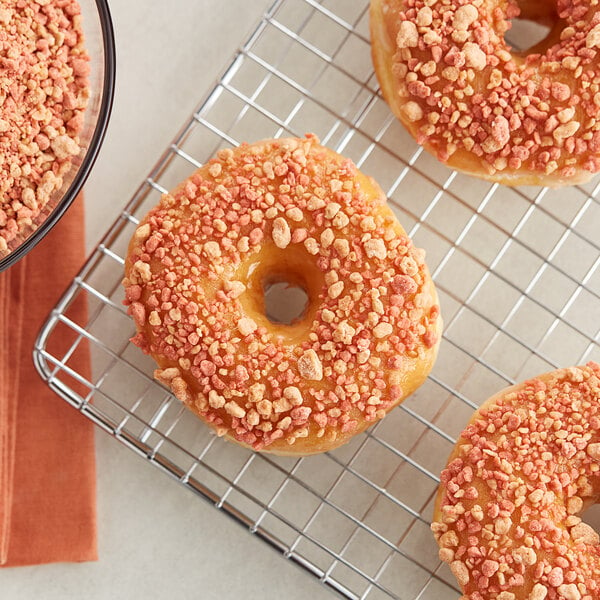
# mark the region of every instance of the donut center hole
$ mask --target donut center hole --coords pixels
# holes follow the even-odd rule
[[[263,287],[265,314],[268,320],[276,324],[291,325],[298,321],[305,315],[309,300],[307,292],[301,285],[287,281],[272,281],[264,283]]]
[[[600,504],[592,504],[580,514],[578,515],[582,520],[584,522],[595,530],[596,532],[600,532]]]
[[[531,53],[533,49],[539,47],[544,41],[548,39],[552,30],[549,25],[542,24],[523,18],[516,18],[509,21],[512,25],[505,35],[505,41],[511,46],[514,51],[525,55]]]
[[[545,54],[549,48],[560,42],[560,37],[563,30],[567,25],[565,21],[559,18],[555,3],[541,2],[537,0],[517,0],[520,11],[519,16],[507,22],[511,26],[504,36],[506,42],[512,47],[513,53],[522,57],[532,54]]]

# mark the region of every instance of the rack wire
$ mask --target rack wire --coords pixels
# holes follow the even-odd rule
[[[600,333],[600,211],[597,182],[556,191],[530,187],[512,189],[480,181],[448,170],[417,146],[392,115],[379,94],[370,59],[367,0],[277,0],[118,217],[52,313],[39,336],[34,353],[39,371],[57,393],[112,436],[210,502],[344,597],[371,600],[385,598],[445,600],[459,595],[453,577],[439,559],[429,526],[438,477],[455,440],[477,406],[506,384],[555,368],[600,359],[597,344]],[[128,241],[141,217],[168,191],[221,148],[266,137],[300,136],[314,131],[325,144],[350,157],[383,186],[398,217],[417,245],[426,249],[441,302],[446,329],[437,364],[427,382],[388,417],[338,450],[324,455],[295,459],[252,453],[217,438],[152,378],[153,363],[127,341],[135,330],[122,305],[121,275]],[[75,355],[91,350],[94,370],[90,378],[71,367]],[[86,322],[75,321],[69,307],[85,299],[90,309]]]

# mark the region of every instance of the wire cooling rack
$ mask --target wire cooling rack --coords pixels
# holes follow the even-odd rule
[[[370,59],[367,0],[281,0],[274,3],[252,35],[119,216],[49,318],[34,349],[37,366],[52,388],[101,428],[226,513],[340,594],[348,598],[455,599],[459,593],[452,576],[439,559],[429,526],[439,474],[458,434],[481,402],[505,385],[550,369],[599,359],[600,267],[598,183],[554,191],[538,188],[509,189],[454,173],[420,150],[396,121],[379,94]],[[294,460],[252,453],[217,438],[150,376],[154,365],[127,341],[134,329],[122,305],[121,279],[127,243],[141,217],[169,190],[222,147],[263,138],[302,134],[315,131],[324,143],[346,154],[382,184],[396,213],[417,245],[427,249],[428,262],[438,287],[446,330],[434,372],[420,389],[381,422],[340,449],[325,455]],[[71,367],[74,357],[90,347],[94,372],[90,378]],[[86,322],[75,321],[70,312],[71,304],[85,300],[90,307]],[[71,340],[66,354],[56,341]]]

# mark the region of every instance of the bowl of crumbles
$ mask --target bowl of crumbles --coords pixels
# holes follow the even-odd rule
[[[15,263],[37,244],[59,220],[81,190],[98,154],[108,122],[113,98],[115,75],[114,37],[107,0],[1,0],[0,5],[0,271]]]

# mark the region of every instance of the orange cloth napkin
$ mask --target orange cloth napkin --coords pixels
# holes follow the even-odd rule
[[[84,253],[83,198],[79,197],[61,221],[35,249],[18,263],[0,275],[0,564],[11,566],[55,562],[96,560],[96,489],[93,424],[53,393],[35,371],[31,358],[34,341],[44,320],[81,265]],[[81,348],[69,360],[70,367],[87,377],[90,369],[88,348]],[[58,340],[53,340],[52,355],[62,357],[74,340],[65,330]],[[81,324],[86,323],[86,307],[82,297],[69,308],[69,317]]]

